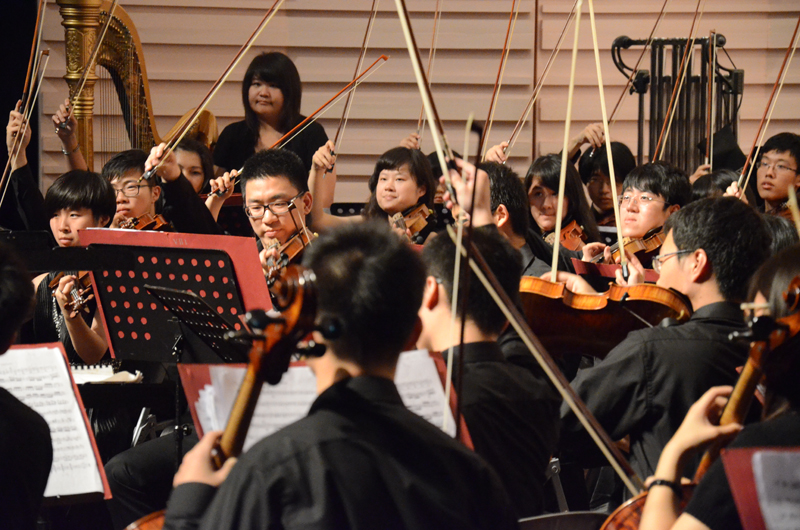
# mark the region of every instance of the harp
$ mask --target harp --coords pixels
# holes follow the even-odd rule
[[[175,130],[190,116],[191,108],[165,136],[159,135],[156,127],[141,41],[130,17],[121,6],[117,5],[107,33],[98,53],[97,63],[89,71],[83,91],[73,105],[73,112],[78,124],[77,136],[83,156],[90,170],[94,170],[96,158],[100,168],[106,159],[119,151],[136,148],[147,151],[155,145],[170,138]],[[66,80],[72,97],[104,24],[108,19],[110,0],[57,0],[65,32]],[[217,134],[216,118],[210,112],[204,111],[188,135],[210,147],[216,142]],[[98,108],[99,103],[108,108],[112,99],[116,112]]]

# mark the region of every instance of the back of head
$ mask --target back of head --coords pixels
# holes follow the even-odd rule
[[[784,132],[773,136],[766,141],[763,147],[759,150],[760,156],[773,151],[780,153],[788,152],[794,158],[796,163],[800,165],[800,135],[788,132]],[[758,159],[754,163],[758,164]]]
[[[703,249],[707,255],[720,292],[725,300],[736,302],[744,299],[748,282],[753,274],[769,255],[771,238],[759,214],[751,207],[732,197],[724,197],[699,200],[689,204],[668,218],[664,228],[667,234],[671,229],[673,239],[678,250],[690,250]]]
[[[0,354],[4,353],[10,346],[18,329],[32,314],[34,303],[34,291],[30,277],[25,268],[15,253],[4,244],[0,244]]]
[[[301,159],[294,152],[284,149],[270,149],[263,151],[259,151],[246,160],[241,175],[241,189],[245,192],[247,182],[259,179],[281,177],[286,178],[294,188],[301,192],[308,192],[308,175]]]
[[[661,162],[655,162],[642,165],[633,169],[624,180],[623,189],[634,188],[640,191],[660,195],[666,201],[665,208],[672,205],[684,206],[691,201],[691,187],[688,177],[685,172],[669,164]]]
[[[767,299],[770,318],[779,319],[797,313],[789,308],[784,298],[784,293],[788,290],[790,282],[800,276],[800,245],[794,245],[773,256],[762,265],[754,275],[750,284],[748,299],[752,301],[759,292]],[[782,400],[787,400],[793,409],[800,410],[800,387],[797,383],[797,375],[800,371],[800,336],[795,336],[780,347],[769,353],[765,363],[765,369],[767,393],[767,404],[764,415],[775,413]]]
[[[106,216],[109,221],[114,217],[116,210],[115,194],[110,182],[96,173],[82,170],[72,170],[62,175],[55,180],[46,193],[44,201],[45,213],[49,218],[61,210],[77,210],[85,208],[91,210],[96,221]]]
[[[122,177],[132,170],[137,171],[140,175],[144,173],[144,168],[148,155],[143,150],[137,149],[131,149],[118,153],[108,160],[102,169],[101,175],[110,182]],[[148,185],[153,185],[153,182],[149,182]]]
[[[727,169],[721,169],[701,176],[691,185],[692,195],[691,201],[698,200],[704,198],[722,197],[729,186],[734,182],[738,180],[738,175],[732,171]]]
[[[290,58],[281,52],[265,52],[255,57],[251,62],[245,74],[242,85],[242,98],[246,123],[253,134],[257,135],[259,130],[259,121],[249,102],[249,89],[254,79],[277,86],[281,90],[283,97],[283,105],[280,118],[281,132],[287,132],[299,122],[302,93],[302,86],[299,74],[296,67]]]
[[[381,216],[385,218],[386,214],[378,205],[375,193],[381,172],[385,170],[399,170],[402,166],[407,166],[410,174],[415,181],[417,185],[425,188],[425,193],[420,199],[419,203],[424,204],[429,208],[433,209],[436,191],[438,184],[433,175],[431,165],[428,159],[420,150],[401,147],[396,147],[382,154],[378,160],[368,182],[368,186],[371,196],[365,207],[364,215],[369,218]]]
[[[474,229],[472,240],[486,261],[489,267],[512,300],[517,300],[522,270],[521,256],[493,226]],[[470,285],[465,318],[475,323],[482,333],[496,335],[501,333],[507,321],[504,315],[483,285],[474,278]],[[441,283],[448,297],[448,306],[454,289],[453,282],[455,263],[455,244],[449,237],[442,235],[428,242],[424,248],[422,255],[428,271],[428,276],[433,276]],[[459,317],[462,317],[460,304],[459,306]]]
[[[417,313],[421,304],[425,278],[424,266],[416,251],[391,231],[387,223],[375,221],[341,226],[322,235],[304,253],[303,264],[315,273],[317,280],[318,302],[317,323],[332,324],[340,330],[340,337],[328,340],[336,357],[352,361],[365,368],[394,366],[401,350],[405,347],[417,321]]]
[[[578,168],[582,182],[587,185],[593,174],[598,171],[606,176],[610,176],[608,160],[608,152],[605,144],[598,149],[587,149],[582,155],[578,164]],[[623,182],[626,177],[636,166],[636,159],[628,147],[624,143],[611,141],[611,151],[616,182]]]
[[[772,239],[770,250],[771,255],[777,254],[787,248],[800,243],[800,239],[796,227],[792,222],[785,218],[778,216],[766,214],[762,214],[762,219]]]
[[[493,162],[484,162],[479,164],[478,168],[487,172],[490,182],[491,210],[493,215],[501,204],[505,206],[508,213],[512,231],[519,236],[525,236],[529,227],[529,206],[527,193],[521,179],[509,166]]]

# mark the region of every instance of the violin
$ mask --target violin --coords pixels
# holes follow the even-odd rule
[[[278,244],[277,240],[266,248],[278,248],[279,256],[277,263],[270,260],[269,267],[265,274],[269,286],[272,286],[277,278],[286,267],[300,256],[300,255],[311,242],[318,236],[305,229],[301,229],[296,233],[282,245]]]
[[[403,212],[399,212],[391,216],[389,220],[392,228],[396,228],[401,230],[407,234],[406,230],[411,231],[411,242],[428,224],[427,218],[434,212],[424,204],[420,204]]]
[[[582,228],[575,220],[574,220],[561,230],[559,244],[564,247],[572,251],[577,251],[582,249],[587,239],[587,237]],[[545,237],[545,241],[552,246],[555,241],[555,234],[553,233]]]
[[[260,310],[247,313],[247,323],[253,343],[249,355],[250,359],[244,379],[240,387],[224,432],[212,450],[212,464],[219,470],[228,458],[240,456],[261,390],[265,382],[275,386],[288,369],[291,357],[298,343],[314,329],[317,299],[314,274],[310,271],[294,265],[288,267],[277,283],[281,287],[275,294],[283,310],[278,317],[269,316],[266,312]],[[159,530],[164,526],[164,510],[146,516],[128,526],[126,530]]]
[[[743,333],[733,333],[730,339],[752,338],[748,359],[719,420],[719,424],[743,423],[758,385],[762,378],[765,364],[769,355],[800,332],[800,313],[796,313],[776,320],[766,317],[757,317],[751,320],[748,331]],[[633,530],[638,528],[647,495],[646,491],[634,497],[614,511],[602,526],[600,530]],[[702,478],[719,455],[722,448],[721,444],[715,443],[704,454],[691,484],[684,485],[680,509],[684,510],[691,497],[694,487]],[[790,311],[796,311],[800,302],[800,275],[791,281],[783,297]]]
[[[120,224],[120,228],[127,229],[159,231],[171,231],[171,226],[167,220],[162,215],[158,214],[154,216],[146,213],[138,217],[123,220]]]
[[[94,293],[92,287],[90,272],[86,271],[79,271],[76,276],[77,278],[71,290],[67,295],[67,299],[66,308],[72,312],[78,312],[82,311],[88,314],[89,308],[85,305],[94,298]],[[57,288],[61,279],[66,274],[63,272],[59,272],[48,285],[52,291]],[[52,296],[55,297],[57,293],[53,292]]]
[[[666,238],[663,227],[658,227],[647,232],[643,238],[631,238],[625,237],[622,241],[626,252],[639,256],[641,253],[645,256],[650,256],[658,251]],[[609,247],[612,252],[612,258],[615,262],[619,257],[619,244],[614,244]],[[591,259],[591,263],[602,263],[604,258],[603,253]]]
[[[581,294],[572,292],[562,283],[555,283],[535,277],[522,277],[520,285],[520,296],[527,321],[548,351],[558,354],[577,353],[602,358],[612,349],[626,338],[629,332],[640,329],[645,326],[655,326],[667,317],[682,323],[690,318],[692,310],[690,301],[680,292],[650,284],[639,284],[626,287],[611,283],[607,292],[598,294]],[[576,333],[576,329],[587,332]]]

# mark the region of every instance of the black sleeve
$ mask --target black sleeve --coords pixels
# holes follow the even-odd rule
[[[241,169],[245,160],[253,155],[255,141],[247,127],[246,123],[244,121],[233,123],[224,128],[218,139],[217,143],[214,148],[213,154],[214,164],[226,171]]]
[[[32,175],[29,165],[25,165],[10,174],[6,199],[0,205],[0,225],[11,230],[39,230],[50,231],[49,223],[44,208],[44,199]]]
[[[217,490],[209,485],[198,483],[187,483],[174,488],[167,505],[163,530],[193,530],[199,528],[201,519],[207,508],[211,503]]]
[[[736,507],[725,472],[722,460],[718,459],[711,467],[697,486],[685,511],[707,526],[712,530],[723,530],[741,528],[741,524]]]
[[[589,410],[613,440],[621,439],[632,431],[646,416],[648,408],[647,383],[645,364],[647,344],[634,334],[629,336],[609,353],[605,359],[593,367],[580,370],[570,385],[584,402]],[[601,465],[605,460],[597,450],[595,444],[576,416],[565,403],[561,409],[562,424],[561,437],[561,448],[567,451],[586,467]]]
[[[216,222],[201,198],[197,195],[190,182],[181,174],[177,180],[161,184],[164,203],[163,214],[166,219],[171,222],[176,231],[186,233],[221,235],[223,231]]]
[[[286,144],[286,148],[296,153],[302,159],[306,173],[310,172],[313,156],[319,148],[327,142],[328,137],[323,126],[317,121],[308,126],[305,130],[294,139]]]

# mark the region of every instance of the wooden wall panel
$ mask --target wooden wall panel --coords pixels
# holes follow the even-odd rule
[[[182,114],[197,104],[264,13],[265,0],[122,0],[142,39],[158,131],[165,134]],[[288,0],[209,107],[222,127],[241,118],[240,81],[250,57],[266,49],[282,50],[295,60],[304,83],[303,113],[311,113],[351,79],[372,0]],[[391,60],[358,89],[340,152],[337,201],[362,201],[366,195],[365,183],[378,155],[415,130],[421,104],[392,0],[382,0],[367,59],[368,63],[384,52]],[[512,0],[442,0],[444,8],[432,81],[434,96],[453,148],[463,151],[464,121],[471,110],[479,122],[485,120]],[[708,0],[698,33],[705,36],[712,27],[728,37],[727,49],[738,67],[745,69],[745,95],[741,109],[741,144],[749,147],[799,11],[796,0],[774,0],[757,4],[746,0]],[[534,61],[541,72],[573,3],[568,0],[522,0],[489,144],[507,139],[534,86]],[[572,36],[571,31],[540,96],[540,103],[514,148],[510,164],[523,175],[533,156],[561,149]],[[662,4],[661,0],[641,0],[633,10],[629,0],[596,0],[597,21],[607,105],[612,108],[626,80],[611,62],[609,50],[614,37],[624,34],[636,39],[646,37]],[[44,187],[67,168],[48,118],[66,95],[63,32],[58,6],[49,2],[43,38],[53,53],[42,93],[42,162]],[[586,7],[582,25],[572,134],[601,117]],[[770,130],[800,130],[800,63],[793,64]],[[672,0],[658,34],[662,37],[686,37],[696,0]],[[408,0],[413,25],[425,61],[433,22],[434,0]],[[636,150],[636,100],[631,96],[620,110],[612,135]],[[331,137],[335,133],[342,106],[334,107],[321,121]],[[434,147],[426,132],[422,147],[427,153]],[[629,50],[624,59],[633,64],[637,52]],[[471,150],[478,144],[473,136]]]

